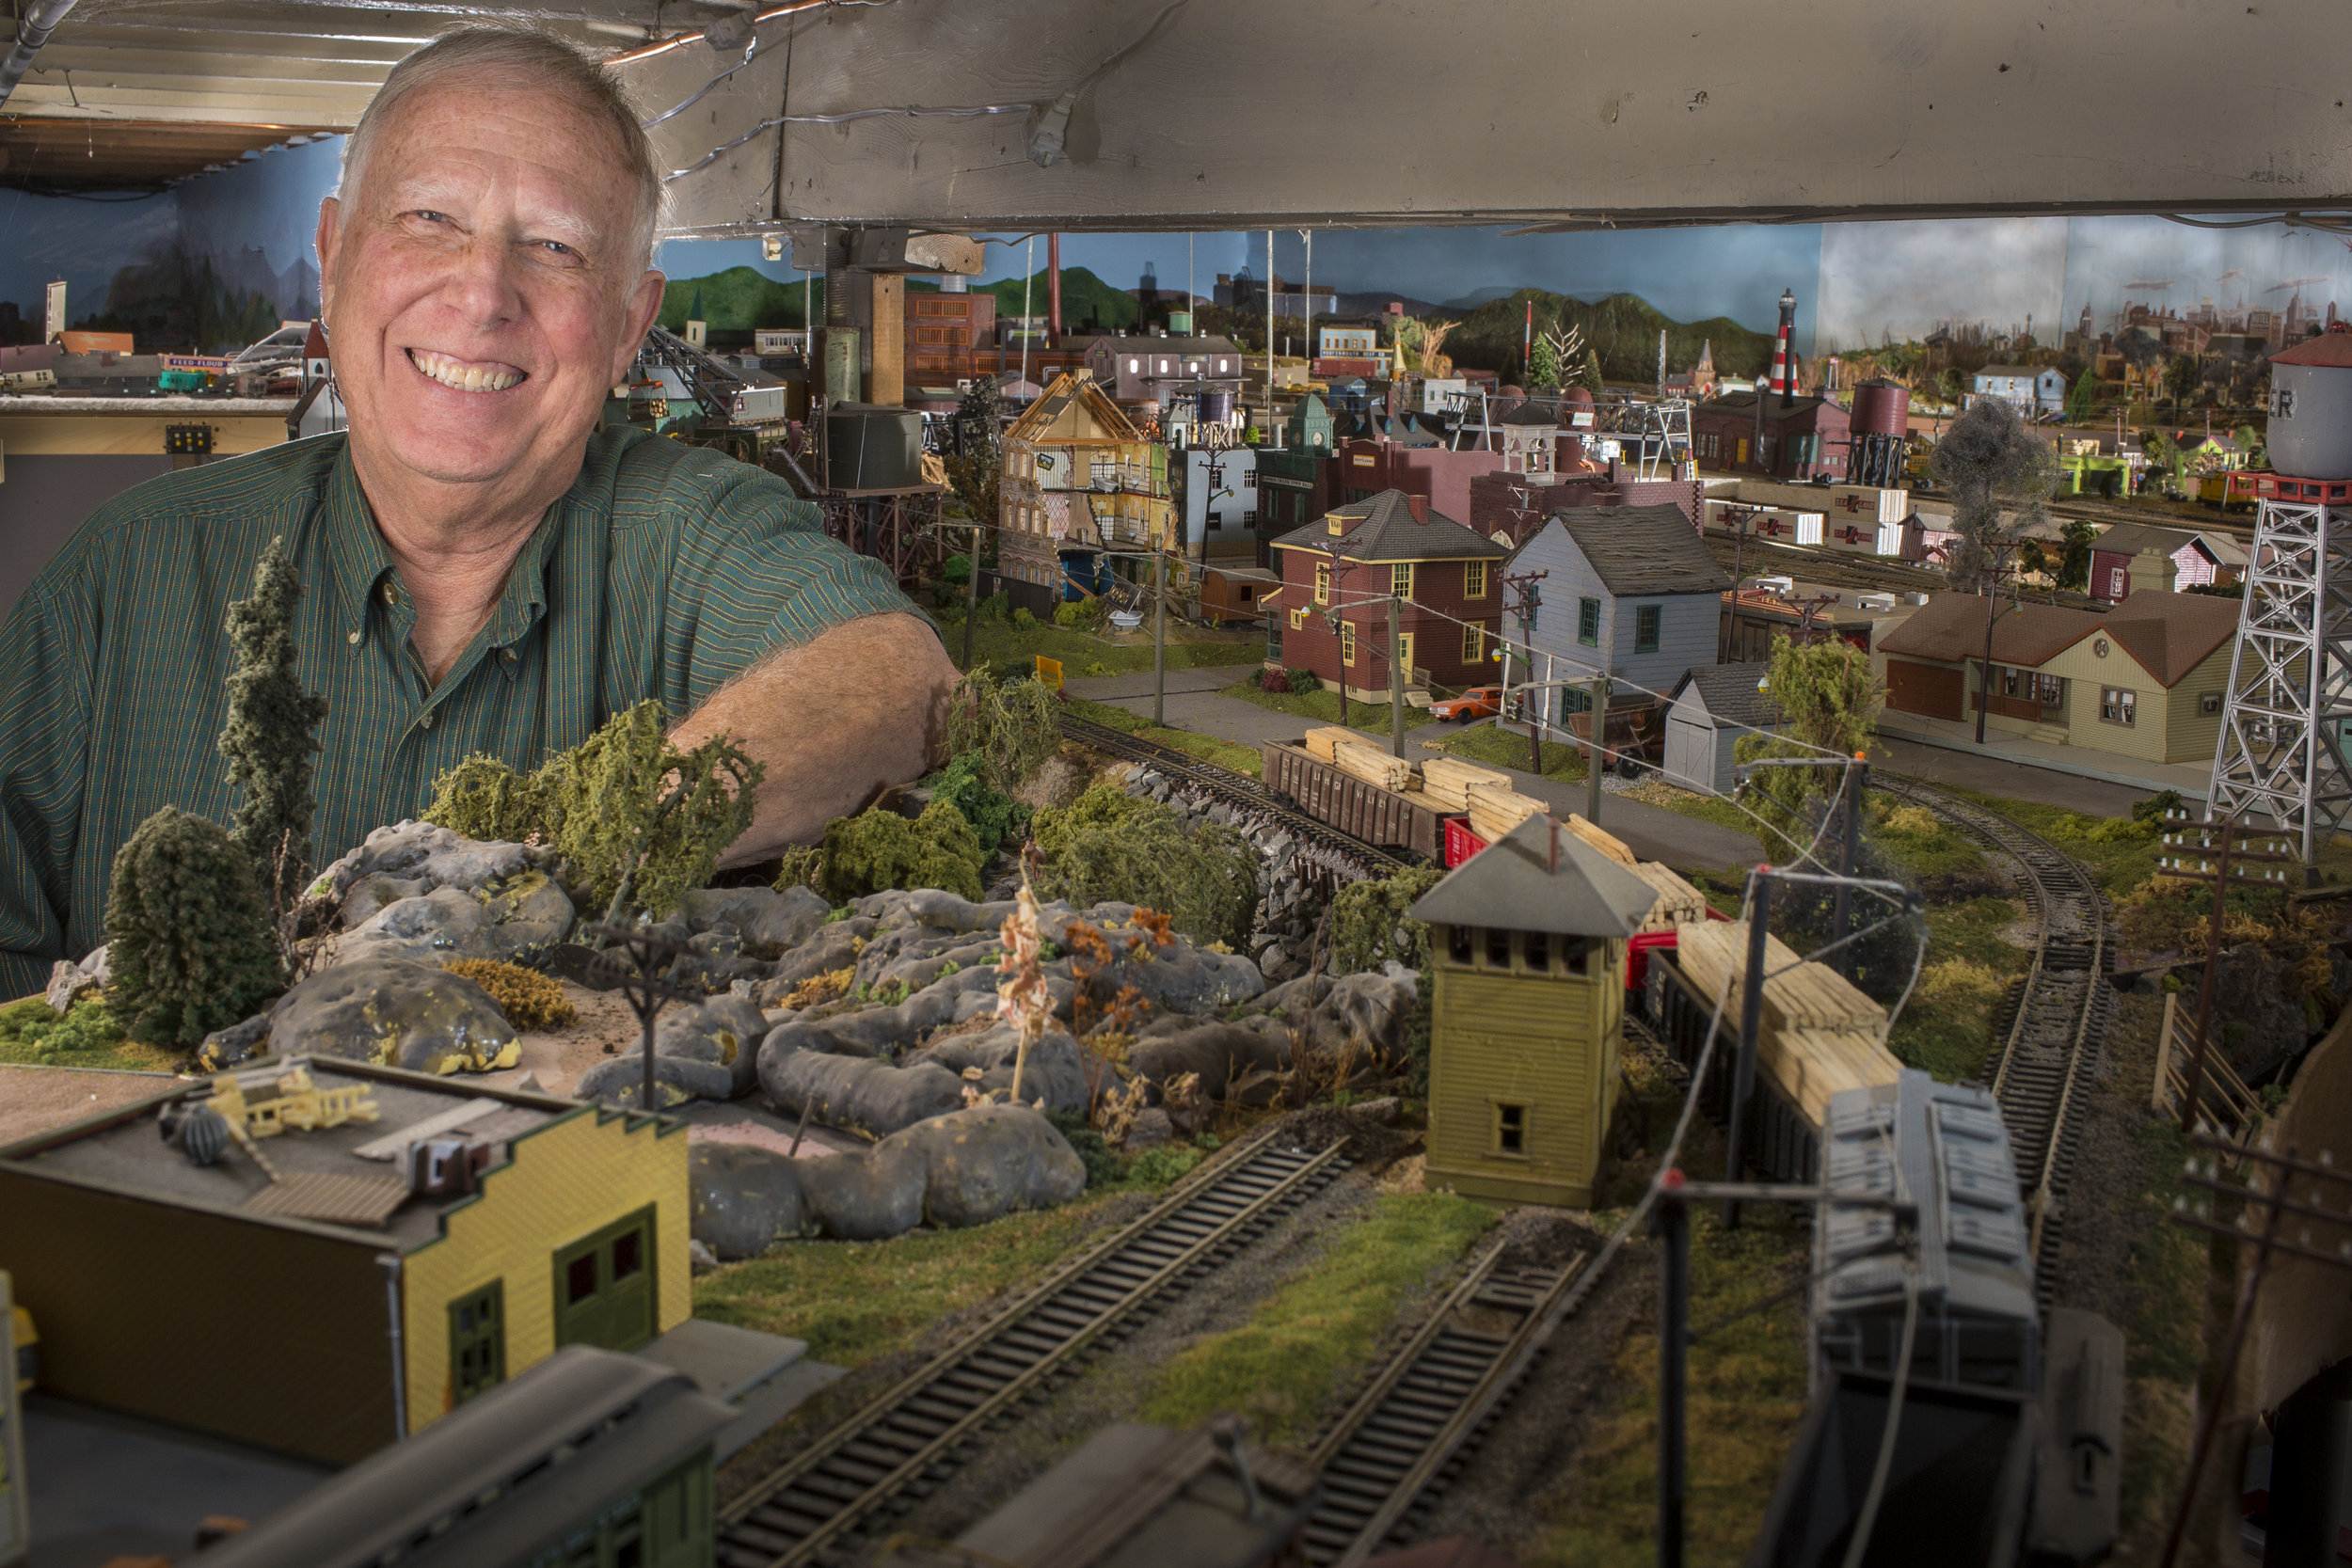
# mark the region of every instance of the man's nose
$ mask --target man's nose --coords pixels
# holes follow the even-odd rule
[[[519,265],[512,245],[500,235],[477,234],[455,253],[453,270],[444,290],[448,301],[471,325],[481,327],[496,326],[523,314]]]

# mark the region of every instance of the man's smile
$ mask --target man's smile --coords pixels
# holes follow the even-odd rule
[[[495,361],[470,361],[432,350],[412,348],[405,351],[410,363],[425,376],[445,387],[463,392],[485,393],[502,391],[527,379],[527,372],[512,365]]]

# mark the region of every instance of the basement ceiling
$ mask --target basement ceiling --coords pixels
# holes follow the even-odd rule
[[[210,168],[226,166],[271,147],[307,142],[314,133],[286,125],[184,123],[90,117],[77,119],[22,119],[0,121],[0,184],[42,193],[153,190]]]

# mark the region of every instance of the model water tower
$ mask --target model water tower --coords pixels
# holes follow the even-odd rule
[[[2258,482],[2258,516],[2212,777],[2211,815],[2226,821],[2247,813],[2265,818],[2296,840],[2308,881],[2317,882],[2316,854],[2352,810],[2352,770],[2345,758],[2345,733],[2352,724],[2352,671],[2333,653],[2352,641],[2352,333],[2333,328],[2273,356],[2268,449],[2276,473]]]
[[[1902,487],[1909,413],[1910,389],[1895,382],[1882,378],[1864,382],[1854,389],[1851,419],[1846,483],[1884,489]]]
[[[1586,1208],[1618,1093],[1626,946],[1658,900],[1657,890],[1546,816],[1536,816],[1460,865],[1412,907],[1411,915],[1429,924],[1433,974],[1426,1167],[1429,1185],[1506,1201]]]

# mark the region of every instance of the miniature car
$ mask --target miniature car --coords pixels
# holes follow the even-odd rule
[[[1433,703],[1428,710],[1434,718],[1467,723],[1477,718],[1500,715],[1502,705],[1502,688],[1495,686],[1470,689],[1457,697]]]

